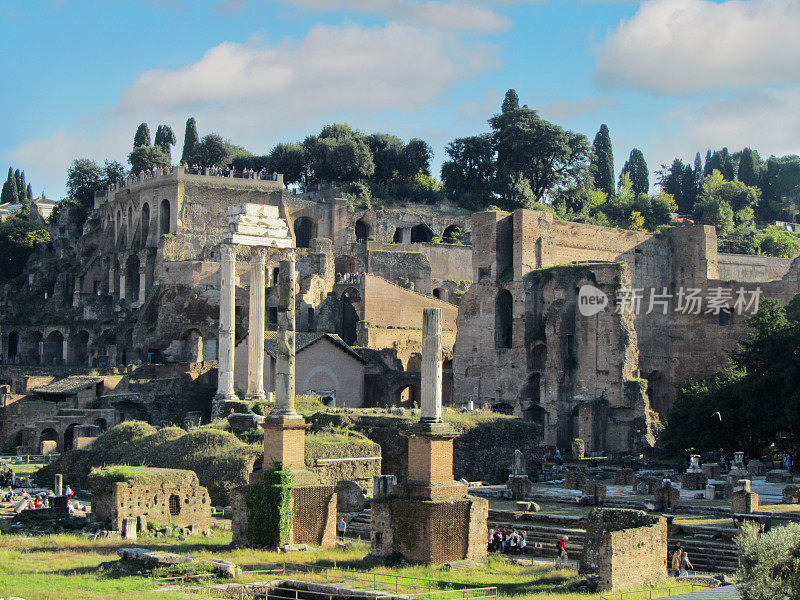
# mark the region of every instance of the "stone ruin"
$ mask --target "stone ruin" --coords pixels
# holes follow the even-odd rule
[[[587,519],[587,530],[579,565],[579,573],[597,573],[600,591],[636,588],[659,583],[668,579],[666,563],[667,549],[667,522],[663,517],[652,516],[642,511],[619,509],[591,509]]]
[[[233,490],[231,494],[233,543],[248,546],[283,546],[289,544],[306,544],[325,547],[335,547],[336,537],[337,496],[333,485],[320,485],[318,477],[305,468],[305,431],[308,427],[304,418],[295,411],[295,303],[296,275],[294,260],[280,262],[275,408],[261,423],[264,430],[264,452],[262,468],[252,474],[250,484]],[[254,369],[253,378],[263,375],[263,369]],[[221,402],[227,402],[224,391],[218,397]],[[258,382],[251,381],[252,389],[259,390]],[[292,527],[284,527],[288,521]]]
[[[526,462],[523,454],[518,448],[514,454],[510,476],[506,483],[506,487],[512,492],[512,498],[515,500],[522,500],[531,492],[533,485],[527,474]]]
[[[660,486],[655,490],[654,495],[656,510],[664,510],[677,507],[680,503],[680,490],[676,487],[675,487],[670,479],[663,479]]]
[[[684,474],[681,480],[681,488],[685,490],[695,491],[700,490],[704,490],[708,482],[708,477],[700,466],[700,455],[692,455],[690,459],[690,466]]]
[[[731,497],[731,514],[751,514],[758,511],[759,507],[759,495],[751,490],[751,481],[748,479],[740,479]]]
[[[441,389],[442,361],[441,310],[432,307],[423,312],[422,401],[420,421],[408,430],[408,471],[405,485],[397,486],[387,478],[377,478],[371,510],[371,555],[383,558],[397,554],[414,563],[437,564],[467,559],[477,560],[486,559],[487,541],[488,500],[467,495],[467,486],[453,479],[453,440],[457,434],[451,426],[443,422]]]
[[[90,476],[92,511],[98,520],[108,523],[111,529],[122,531],[129,538],[135,539],[135,533],[146,529],[148,523],[153,524],[190,528],[197,533],[210,527],[211,521],[211,505],[208,491],[200,485],[194,471],[145,467],[110,466],[94,470]]]

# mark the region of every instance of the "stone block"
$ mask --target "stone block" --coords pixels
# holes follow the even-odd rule
[[[576,472],[567,474],[564,486],[568,489],[583,490],[587,483],[587,479],[585,473]]]
[[[704,463],[702,466],[702,471],[706,476],[710,480],[716,480],[721,478],[722,472],[722,466],[718,463]]]
[[[681,482],[681,488],[685,490],[695,491],[696,490],[704,490],[708,482],[708,477],[702,472],[688,472],[683,475]]]
[[[614,485],[630,486],[634,485],[636,478],[636,472],[632,469],[620,469],[615,473],[614,480]]]
[[[574,438],[571,443],[571,447],[572,455],[573,459],[579,460],[584,458],[585,454],[585,442],[580,438]]]
[[[776,469],[766,472],[766,483],[790,483],[792,480],[792,474],[788,470],[780,469]]]
[[[585,485],[582,490],[584,494],[591,498],[591,503],[594,505],[602,504],[606,497],[607,490],[606,485],[594,482],[590,482]]]
[[[138,520],[134,517],[128,517],[123,519],[122,524],[122,537],[127,540],[131,540],[135,541],[137,538],[137,526]]]
[[[750,514],[759,510],[759,497],[757,493],[742,491],[740,492],[734,492],[731,497],[731,512],[734,514]]]
[[[147,517],[144,515],[139,515],[137,518],[137,528],[140,533],[144,533],[147,532]]]
[[[761,476],[765,475],[767,470],[765,464],[757,459],[753,459],[747,463],[747,470],[750,475],[757,476]]]
[[[511,476],[506,483],[506,487],[511,491],[513,500],[519,500],[523,499],[530,494],[533,485],[530,479],[526,476]]]

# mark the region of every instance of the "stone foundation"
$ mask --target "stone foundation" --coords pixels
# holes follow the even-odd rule
[[[698,490],[704,490],[708,482],[708,476],[702,472],[688,472],[683,475],[681,482],[681,488],[685,490],[695,491]]]
[[[667,549],[667,525],[665,519],[649,515],[642,511],[614,509],[593,509],[587,517],[587,531],[579,566],[580,573],[596,572],[599,578],[599,589],[603,591],[638,588],[668,580],[666,563]]]
[[[378,557],[386,557],[395,553],[402,555],[409,563],[438,564],[466,559],[485,560],[487,555],[487,537],[488,499],[468,497],[443,501],[426,501],[404,498],[392,498],[371,502],[371,554]]]
[[[565,482],[564,486],[569,489],[583,490],[587,483],[587,479],[585,474],[581,473],[568,473]]]
[[[636,472],[632,469],[622,469],[615,472],[614,483],[615,485],[630,486],[634,485],[636,478]]]

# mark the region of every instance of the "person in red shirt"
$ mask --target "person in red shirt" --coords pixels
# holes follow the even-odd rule
[[[567,559],[567,555],[566,544],[568,537],[566,536],[562,536],[557,543],[558,556],[555,562],[556,566],[564,566]]]

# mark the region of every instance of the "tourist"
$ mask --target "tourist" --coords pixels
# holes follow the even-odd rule
[[[692,563],[689,561],[688,554],[685,550],[681,553],[680,566],[681,567],[680,574],[681,577],[688,577],[688,569],[694,570]]]
[[[562,536],[557,543],[557,550],[558,554],[555,562],[555,566],[565,567],[566,561],[568,557],[567,551],[567,547],[566,543],[568,539],[568,536]]]
[[[340,517],[340,518],[337,524],[337,534],[340,541],[344,541],[345,537],[346,529],[347,526],[344,517]]]
[[[673,572],[676,577],[680,575],[681,562],[682,556],[682,552],[679,546],[675,550],[672,555],[671,567]]]
[[[73,495],[74,497],[74,492],[69,485],[67,485],[64,490],[64,494],[63,495],[69,497],[67,498],[72,498]]]

